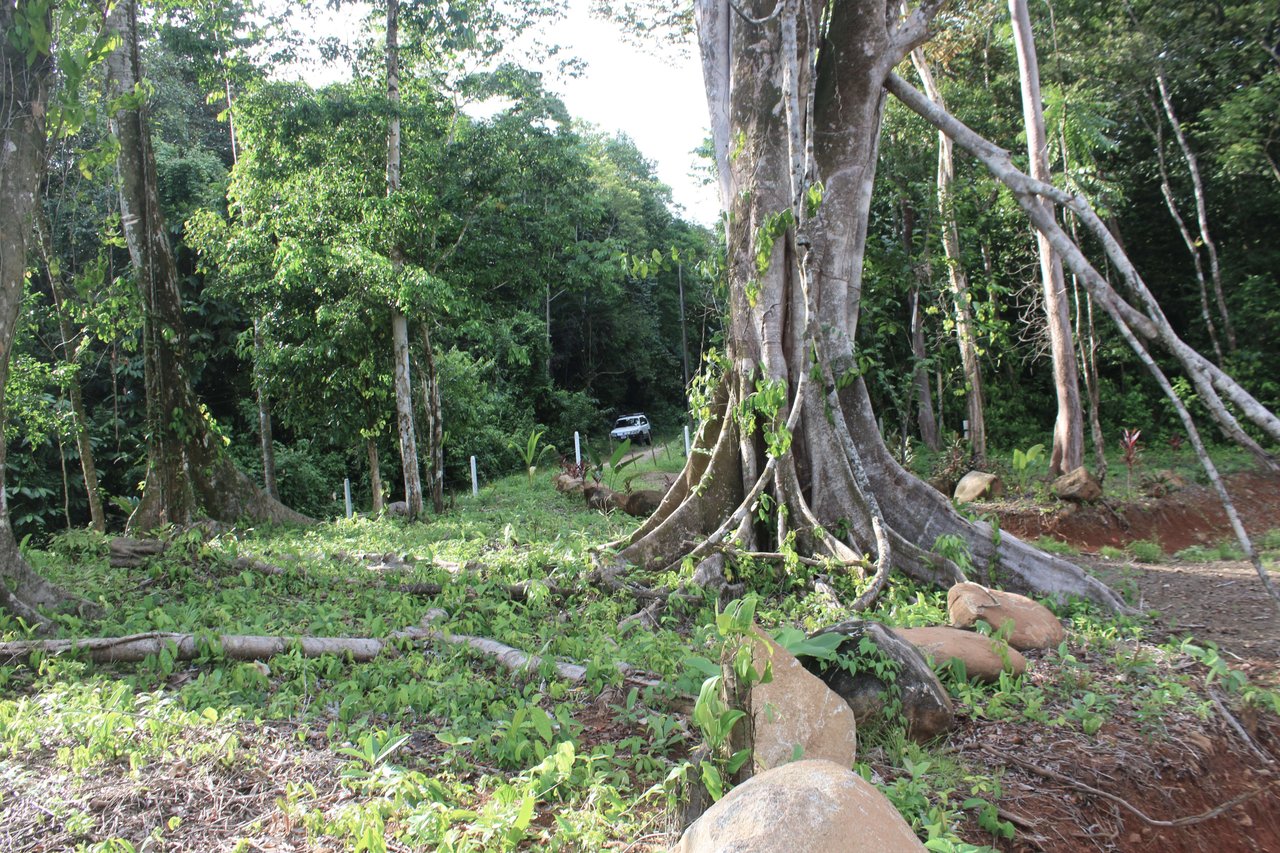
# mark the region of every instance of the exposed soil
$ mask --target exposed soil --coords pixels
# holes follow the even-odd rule
[[[997,845],[1006,850],[1077,851],[1081,850],[1201,852],[1280,851],[1280,720],[1246,706],[1232,706],[1220,691],[1210,686],[1200,712],[1147,717],[1138,707],[1116,707],[1095,737],[1038,729],[1028,736],[1024,726],[972,719],[958,747],[976,761],[1006,768],[1001,817],[1018,825],[1018,840]],[[1031,541],[1046,536],[1068,543],[1085,555],[1074,560],[1122,593],[1139,611],[1154,612],[1157,631],[1216,643],[1229,663],[1256,682],[1275,688],[1280,682],[1280,617],[1251,565],[1243,561],[1190,562],[1169,557],[1153,564],[1097,556],[1103,545],[1121,549],[1137,539],[1158,542],[1167,555],[1193,545],[1208,545],[1234,538],[1214,491],[1164,474],[1145,484],[1152,494],[1128,504],[1066,505],[1054,510],[1009,503],[988,506],[1000,517],[1002,529]],[[1280,476],[1251,472],[1228,477],[1228,488],[1249,533],[1255,537],[1280,526]],[[1107,663],[1094,661],[1092,673],[1106,677]],[[975,824],[972,839],[993,843]],[[1124,696],[1099,684],[1081,688]],[[1037,678],[1062,676],[1035,668]]]
[[[1155,563],[1141,563],[1126,559],[1106,559],[1096,555],[1103,546],[1122,548],[1136,540],[1158,542],[1167,555],[1192,546],[1235,540],[1216,494],[1207,486],[1184,483],[1172,475],[1164,475],[1146,484],[1160,495],[1125,504],[1106,502],[1088,505],[1064,504],[1053,510],[1018,504],[992,504],[1004,529],[1027,541],[1046,536],[1068,543],[1085,554],[1078,562],[1123,594],[1138,610],[1158,612],[1158,623],[1171,633],[1211,640],[1237,658],[1239,663],[1265,677],[1280,671],[1280,619],[1252,565],[1244,561],[1187,562],[1170,557]],[[1248,533],[1256,539],[1269,530],[1280,529],[1280,475],[1245,471],[1227,478],[1227,486]],[[1273,580],[1280,584],[1280,575],[1272,562]]]

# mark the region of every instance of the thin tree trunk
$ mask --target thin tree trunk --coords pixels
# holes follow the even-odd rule
[[[930,268],[928,242],[926,238],[921,260],[913,265],[915,276],[909,291],[909,333],[914,365],[912,382],[915,390],[917,415],[916,419],[922,442],[931,450],[936,451],[940,449],[938,424],[935,418],[927,366],[927,353],[923,328],[923,315],[920,309],[920,286],[929,284]],[[904,197],[902,204],[903,240],[908,259],[913,255],[915,210]]]
[[[398,306],[392,306],[392,326],[395,394],[407,517],[414,520],[422,515],[423,499],[414,420],[407,319]],[[387,96],[389,107],[386,176],[388,198],[395,197],[401,185],[401,137],[398,36],[399,0],[387,0],[386,46]],[[403,254],[397,236],[393,235],[390,255],[393,269],[398,275],[403,268]]]
[[[372,511],[375,516],[381,514],[384,508],[383,485],[380,471],[379,456],[376,441],[371,437],[366,439],[366,449],[369,466],[372,497]]]
[[[1008,152],[989,142],[937,106],[895,74],[886,77],[886,88],[918,114],[944,131],[986,166],[992,175],[1012,190],[1017,201],[1038,229],[1049,236],[1056,250],[1079,276],[1096,303],[1119,324],[1129,328],[1143,340],[1161,342],[1180,363],[1199,394],[1199,398],[1229,438],[1255,455],[1259,462],[1272,470],[1280,469],[1275,459],[1242,429],[1226,402],[1233,403],[1241,414],[1264,432],[1272,441],[1280,442],[1280,419],[1233,378],[1179,338],[1140,275],[1111,232],[1085,200],[1023,174],[1013,166]],[[1125,301],[1090,263],[1053,217],[1032,201],[1039,196],[1073,210],[1116,267],[1142,306],[1142,311]]]
[[[1176,114],[1163,70],[1157,64],[1156,79],[1164,110],[1182,153],[1192,180],[1200,238],[1206,249],[1215,296],[1225,335],[1229,352],[1235,353],[1237,347],[1236,337],[1225,299],[1216,244],[1211,236],[1207,211],[1206,195],[1201,174],[1196,156],[1191,148]]]
[[[427,492],[431,498],[434,514],[439,515],[444,512],[443,487],[443,422],[442,418],[439,379],[429,330],[424,322],[422,326],[422,341],[424,368],[422,380],[423,404],[426,420],[424,429],[427,446],[426,463],[428,467]]]
[[[4,426],[7,377],[23,299],[28,247],[32,242],[35,215],[39,200],[37,193],[45,161],[46,133],[45,118],[50,82],[54,71],[52,57],[47,54],[23,55],[8,37],[0,37],[0,138],[0,427]],[[36,608],[59,608],[79,602],[38,575],[23,558],[12,531],[6,490],[4,486],[7,446],[0,428],[0,608],[44,631],[52,623]],[[0,3],[0,33],[11,33],[16,17],[15,3]],[[52,28],[50,5],[43,6],[42,21],[48,31]],[[28,2],[26,12],[37,5]]]
[[[68,294],[60,274],[55,268],[50,224],[41,206],[37,204],[35,219],[37,245],[41,254],[42,263],[51,288],[58,320],[64,362],[74,370],[67,383],[67,395],[72,410],[75,435],[91,518],[91,526],[99,532],[105,532],[105,519],[86,409],[83,400],[83,395],[78,366],[83,345],[76,345],[68,315]]]
[[[1187,226],[1176,203],[1168,173],[1164,150],[1163,124],[1157,115],[1155,125],[1157,163],[1161,179],[1161,189],[1166,205],[1193,260],[1200,300],[1201,314],[1219,365],[1224,364],[1224,354],[1210,307],[1208,283],[1205,276],[1200,247]]]
[[[131,529],[152,529],[165,523],[186,524],[202,516],[233,523],[245,519],[275,522],[309,523],[313,520],[291,510],[255,486],[234,464],[207,422],[186,373],[186,337],[177,274],[160,207],[155,165],[145,104],[122,109],[110,118],[113,131],[119,142],[117,164],[120,180],[121,219],[144,309],[143,346],[148,429],[148,468],[143,497],[129,522]],[[121,40],[106,62],[113,95],[132,94],[142,79],[138,45],[136,0],[123,0],[112,8],[106,24]]]
[[[986,458],[984,391],[968,280],[962,257],[953,197],[954,169],[951,140],[944,134],[938,134],[937,194],[948,275],[954,305],[956,332],[966,384],[966,401],[969,429],[969,437],[975,458],[980,462]],[[912,50],[911,58],[929,98],[945,110],[942,97],[922,50]]]
[[[255,317],[253,324],[254,346],[254,375],[258,414],[260,444],[263,469],[264,489],[269,496],[278,500],[279,496],[276,477],[272,420],[269,395],[267,390],[263,364],[265,357],[265,349],[260,320]]]
[[[1069,304],[1061,261],[1044,235],[1036,231],[1040,259],[1046,321],[1052,356],[1054,384],[1057,401],[1057,415],[1050,461],[1050,475],[1056,475],[1083,465],[1083,426]],[[1047,141],[1042,108],[1037,55],[1026,0],[1008,0],[1020,73],[1024,123],[1031,177],[1048,183],[1050,179],[1047,157]],[[1047,200],[1038,199],[1049,212],[1053,209]]]

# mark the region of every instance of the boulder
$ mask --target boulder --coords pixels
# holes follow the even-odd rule
[[[557,491],[563,493],[581,493],[584,488],[584,482],[581,477],[577,477],[566,472],[560,472],[554,479],[554,484]]]
[[[922,627],[918,628],[893,629],[895,634],[913,645],[937,666],[945,665],[950,659],[957,659],[964,663],[967,677],[990,683],[997,681],[1003,671],[1007,671],[1014,675],[1021,675],[1026,671],[1027,661],[1018,651],[976,632],[947,627]]]
[[[871,784],[847,768],[824,760],[803,760],[786,764],[753,777],[727,794],[687,829],[672,853],[810,853],[833,851],[844,853],[916,853],[926,850],[891,803]]]
[[[849,705],[820,679],[806,670],[797,658],[756,627],[752,665],[762,674],[771,663],[772,681],[752,686],[750,700],[754,726],[754,761],[758,773],[797,759],[824,759],[846,768],[852,767],[856,756],[856,725],[853,712]]]
[[[859,647],[864,637],[875,644],[880,661],[868,661],[853,672],[839,661],[824,661],[804,656],[800,660],[808,670],[819,677],[848,703],[859,726],[874,722],[887,722],[885,712],[897,699],[910,737],[923,743],[954,726],[953,706],[946,691],[920,652],[911,644],[878,623],[861,620],[849,620],[816,633],[840,633],[847,638],[837,649],[838,659],[857,661],[860,656]],[[875,671],[875,663],[894,674],[882,676]]]
[[[583,493],[586,504],[589,508],[607,512],[617,507],[618,495],[606,486],[592,483],[584,486]]]
[[[621,507],[627,514],[637,517],[647,517],[657,510],[664,496],[663,492],[655,490],[642,490],[623,495],[624,501]]]
[[[388,517],[407,517],[409,513],[408,504],[404,501],[395,501],[386,505],[384,512]]]
[[[1054,480],[1051,487],[1053,494],[1062,500],[1079,503],[1095,501],[1102,496],[1102,487],[1083,465],[1060,476]]]
[[[1056,648],[1065,638],[1065,628],[1049,609],[1025,596],[1001,590],[993,590],[971,582],[953,585],[948,594],[948,608],[952,626],[960,628],[970,628],[980,620],[987,621],[994,629],[999,629],[1009,622],[1013,623],[1012,631],[1008,636],[1008,644],[1018,650]]]
[[[956,486],[953,495],[953,500],[961,503],[998,498],[1004,494],[1004,484],[997,475],[979,471],[971,471],[962,478]]]

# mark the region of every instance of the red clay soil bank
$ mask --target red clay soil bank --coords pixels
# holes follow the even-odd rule
[[[1121,547],[1134,540],[1156,540],[1168,554],[1196,544],[1207,544],[1233,538],[1224,512],[1217,496],[1210,486],[1188,485],[1157,499],[1148,498],[1129,504],[1101,503],[1081,506],[1066,504],[1051,512],[1007,504],[995,507],[1002,527],[1025,541],[1047,536],[1067,542],[1084,551],[1095,551],[1103,546]],[[1226,478],[1227,488],[1248,532],[1255,536],[1274,528],[1280,528],[1280,475],[1256,472],[1242,472]]]

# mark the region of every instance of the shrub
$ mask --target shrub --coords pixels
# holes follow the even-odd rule
[[[1158,542],[1147,540],[1137,540],[1130,543],[1128,547],[1129,551],[1138,562],[1156,562],[1160,560],[1165,556],[1163,549]]]

